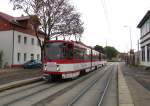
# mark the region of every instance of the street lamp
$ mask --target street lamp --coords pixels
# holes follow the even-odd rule
[[[130,39],[130,44],[132,50],[132,44],[131,31],[131,27],[129,26],[124,26],[124,27],[129,29]]]

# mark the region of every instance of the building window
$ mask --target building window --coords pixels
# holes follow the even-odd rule
[[[149,25],[149,20],[147,20],[146,23],[146,32],[147,34],[150,30]]]
[[[148,45],[147,46],[147,61],[150,61],[150,44]]]
[[[24,44],[27,44],[27,37],[24,37]]]
[[[21,53],[17,53],[17,61],[20,62],[21,57]]]
[[[41,55],[37,54],[37,60],[40,60],[40,56]]]
[[[141,48],[142,56],[142,61],[145,61],[145,47],[143,47]]]
[[[31,60],[34,60],[34,54],[31,54]]]
[[[28,60],[27,59],[27,55],[28,54],[24,53],[24,61]]]
[[[18,43],[21,43],[21,35],[18,35]]]
[[[34,38],[31,38],[31,44],[34,45]]]
[[[141,28],[141,35],[143,36],[148,33],[150,32],[150,19],[148,19],[143,25]]]

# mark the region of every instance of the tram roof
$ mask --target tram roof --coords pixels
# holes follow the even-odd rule
[[[75,44],[79,44],[86,47],[91,48],[93,47],[89,46],[88,46],[81,42],[74,41],[70,40],[50,40],[47,42],[63,42]]]

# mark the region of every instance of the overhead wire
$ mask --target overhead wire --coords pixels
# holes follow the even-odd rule
[[[109,14],[107,5],[105,0],[101,0],[101,4],[104,12],[105,19],[107,26],[108,34],[111,34],[111,27],[109,19]],[[107,44],[108,36],[106,36],[106,46],[107,48]]]
[[[104,11],[104,14],[106,21],[109,33],[111,32],[111,27],[109,19],[109,14],[106,2],[105,0],[101,0],[102,7]]]

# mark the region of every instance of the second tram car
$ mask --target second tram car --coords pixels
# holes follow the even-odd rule
[[[102,66],[106,64],[105,57],[103,54],[98,52],[94,50],[90,47],[80,42],[70,41],[58,40],[54,40],[56,41],[50,41],[46,44],[45,49],[45,53],[43,71],[43,78],[48,80],[49,81],[53,80],[54,79],[62,79],[73,78],[79,76],[79,75],[87,73]]]

